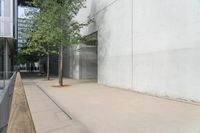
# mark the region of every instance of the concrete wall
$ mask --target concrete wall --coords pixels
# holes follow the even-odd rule
[[[98,82],[106,85],[129,89],[161,96],[168,96],[172,98],[181,98],[191,100],[200,101],[200,84],[199,80],[200,76],[200,64],[199,60],[200,56],[200,0],[174,0],[172,1],[168,0],[164,1],[160,0],[87,0],[86,4],[87,8],[81,10],[77,19],[81,22],[87,21],[87,18],[94,18],[95,22],[88,27],[82,30],[82,33],[86,35],[96,31],[98,31]]]
[[[64,53],[64,72],[63,72],[65,77],[67,77],[75,79],[97,79],[97,58],[96,47],[87,46],[83,44],[79,44],[81,45],[77,45],[71,46],[66,48]]]
[[[99,83],[117,87],[127,88],[132,89],[132,35],[131,37],[132,29],[132,1],[130,0],[122,1],[124,0],[88,0],[86,6],[87,4],[87,9],[82,10],[77,18],[81,22],[87,21],[86,16],[89,15],[89,18],[94,18],[95,23],[90,25],[90,26],[82,31],[85,35],[98,31],[98,81]]]
[[[199,36],[200,24],[200,1],[196,0],[188,1],[184,0],[184,1],[179,0],[169,1],[162,1],[144,0],[142,1],[136,0],[134,7],[134,34],[134,68],[134,88],[138,88],[142,91],[160,95],[168,95],[172,97],[176,97],[195,100],[200,102],[200,89],[199,91],[200,83],[198,80],[200,77],[200,63],[198,60],[200,56],[199,52],[200,40]]]

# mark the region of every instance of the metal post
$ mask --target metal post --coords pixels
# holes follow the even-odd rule
[[[3,88],[5,88],[5,72],[3,72]]]
[[[5,42],[5,79],[8,79],[8,43],[6,39]]]

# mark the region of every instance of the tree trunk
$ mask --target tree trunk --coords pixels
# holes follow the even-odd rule
[[[63,86],[63,46],[61,43],[60,48],[60,56],[59,69],[59,86]]]
[[[50,80],[50,76],[49,72],[50,68],[50,57],[48,53],[47,58],[47,80]]]

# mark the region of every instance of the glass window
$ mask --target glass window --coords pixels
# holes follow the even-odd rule
[[[4,0],[0,0],[0,16],[3,16],[4,12]]]
[[[1,15],[1,10],[2,0],[0,0],[0,17]]]

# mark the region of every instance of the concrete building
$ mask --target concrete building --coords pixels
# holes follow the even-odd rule
[[[199,60],[200,56],[200,39],[199,35],[200,31],[200,0],[192,0],[188,1],[176,0],[171,1],[169,0],[164,1],[158,0],[87,0],[86,3],[87,8],[81,10],[77,18],[81,22],[86,22],[90,18],[94,19],[94,23],[82,30],[82,35],[88,35],[93,33],[97,33],[98,45],[97,59],[98,59],[97,75],[98,83],[110,86],[117,87],[164,97],[169,97],[173,99],[182,99],[196,101],[200,102],[200,64]],[[80,73],[81,68],[79,64],[81,61],[80,57],[82,57],[79,52],[74,52],[70,56],[76,55],[76,58],[67,58],[68,62],[73,62],[70,71],[65,73],[70,77],[77,78]],[[65,68],[70,68],[68,64]],[[93,55],[88,56],[93,58]],[[91,68],[93,65],[87,67]]]
[[[0,71],[2,72],[6,72],[6,73],[13,70],[14,62],[14,56],[16,53],[16,48],[17,30],[17,0],[0,0]]]
[[[172,1],[168,0],[163,1],[159,0],[87,0],[86,3],[87,8],[82,9],[76,18],[81,22],[85,22],[89,19],[94,19],[94,23],[91,24],[86,28],[81,31],[83,35],[97,34],[97,38],[96,42],[92,49],[88,44],[83,44],[66,48],[65,53],[65,60],[64,65],[65,67],[64,76],[77,79],[97,79],[100,84],[146,93],[158,96],[190,100],[200,102],[200,83],[198,79],[200,78],[200,69],[198,59],[200,56],[200,40],[199,36],[200,26],[200,4],[199,0],[189,0],[191,1],[175,0]],[[54,62],[57,67],[57,57]]]

